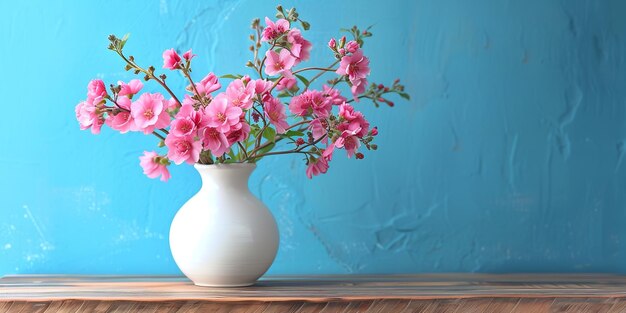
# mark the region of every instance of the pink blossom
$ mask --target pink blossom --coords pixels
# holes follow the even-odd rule
[[[324,149],[322,153],[322,157],[328,161],[331,161],[332,159],[333,154],[335,146],[333,145],[331,145]]]
[[[134,131],[138,130],[130,113],[130,109],[131,103],[130,99],[126,97],[118,97],[117,103],[121,108],[126,110],[121,110],[115,114],[109,113],[105,121],[106,124],[113,129],[125,133],[129,131]]]
[[[88,99],[94,99],[98,97],[103,98],[105,98],[107,94],[106,89],[106,88],[103,81],[99,79],[94,79],[89,82],[88,87]]]
[[[278,53],[272,50],[268,50],[266,53],[265,73],[270,76],[283,73],[283,72],[288,71],[293,67],[296,61],[295,57],[291,55],[290,51],[286,49],[283,49]]]
[[[284,77],[280,80],[277,86],[276,85],[277,90],[289,90],[293,88],[297,85],[297,81],[290,71],[287,71],[283,73]]]
[[[163,68],[174,70],[180,68],[181,62],[181,57],[177,54],[173,48],[171,49],[165,50],[162,55],[163,59]]]
[[[152,151],[153,152],[144,151],[144,155],[140,157],[140,164],[143,169],[143,173],[150,178],[155,178],[161,175],[161,181],[167,181],[171,176],[167,167],[167,166],[159,162],[159,158],[161,158],[156,152]]]
[[[356,41],[352,40],[345,45],[345,49],[349,52],[351,53],[355,53],[360,47],[359,45]]]
[[[255,87],[255,93],[258,95],[262,95],[267,92],[269,91],[273,84],[271,81],[269,81],[261,79],[256,79],[258,80],[253,80],[249,82],[249,84],[253,84]]]
[[[228,99],[232,105],[239,107],[244,110],[248,110],[252,107],[255,93],[255,85],[249,82],[246,86],[242,79],[236,79],[229,84],[225,93]]]
[[[336,148],[344,148],[347,152],[349,158],[351,158],[359,147],[360,146],[360,142],[357,136],[352,135],[348,135],[345,131],[343,135],[338,138],[337,139],[334,144]]]
[[[224,93],[220,93],[215,98],[206,108],[204,112],[208,119],[207,122],[207,126],[216,128],[220,132],[225,133],[233,129],[237,129],[240,122],[240,118],[243,112],[241,108],[233,105]]]
[[[311,121],[309,125],[309,129],[311,132],[314,139],[315,140],[319,140],[317,139],[321,138],[327,134],[327,125],[328,127],[326,120],[322,118],[316,118]]]
[[[264,109],[265,115],[275,127],[277,133],[281,134],[284,133],[289,126],[286,120],[285,107],[279,99],[273,97],[264,102]]]
[[[355,135],[360,138],[364,136],[368,133],[370,124],[365,118],[361,112],[355,111],[351,105],[345,103],[340,106],[339,116],[343,118],[345,122],[338,125],[337,129],[342,132],[342,135]]]
[[[354,53],[342,57],[339,68],[337,69],[336,73],[340,75],[347,75],[351,82],[358,80],[363,79],[370,73],[369,63],[369,59],[363,55],[362,49],[357,49]]]
[[[131,97],[139,92],[143,87],[143,83],[138,79],[132,79],[127,85],[126,83],[122,81],[118,81],[118,86],[119,84],[121,88],[120,91],[118,95],[121,96],[126,96]]]
[[[192,136],[196,130],[196,126],[194,122],[189,118],[178,118],[173,120],[171,124],[170,133],[177,137],[181,137]]]
[[[323,87],[323,93],[327,98],[327,100],[331,102],[334,105],[338,105],[344,103],[347,99],[341,95],[339,90],[330,87],[324,84]]]
[[[91,132],[94,134],[99,134],[104,121],[102,114],[98,114],[98,107],[100,107],[102,102],[103,101],[101,97],[97,97],[94,99],[89,99],[78,104],[75,108],[76,117],[78,121],[81,130],[85,130],[91,127]]]
[[[160,93],[156,93],[152,94],[148,93],[143,93],[139,99],[131,104],[131,114],[135,122],[136,126],[146,134],[152,133],[156,127],[156,129],[167,127],[169,125],[170,119],[169,115],[166,110],[167,106],[167,102]]]
[[[310,52],[312,45],[310,42],[303,38],[299,29],[293,28],[295,29],[290,30],[287,36],[288,42],[292,44],[291,50],[297,59],[296,64],[302,61],[307,61],[310,57]]]
[[[225,134],[227,138],[228,144],[231,147],[234,143],[243,141],[248,138],[251,129],[249,124],[246,121],[243,117],[240,124],[241,126],[239,129],[230,131],[229,133]]]
[[[181,107],[178,113],[176,114],[175,119],[181,119],[186,118],[191,120],[197,128],[206,127],[207,123],[207,119],[203,113],[195,110],[192,104],[186,103],[181,106]]]
[[[324,96],[322,92],[315,90],[308,90],[299,95],[292,98],[289,107],[290,110],[293,114],[301,116],[305,116],[309,115],[313,113],[320,117],[328,117],[332,108],[332,104],[331,100]]]
[[[320,175],[321,174],[326,173],[329,167],[328,162],[324,157],[321,157],[316,159],[312,158],[309,160],[306,172],[307,177],[310,179],[314,176]]]
[[[188,51],[183,54],[183,58],[187,60],[188,61],[190,61],[193,57],[197,56],[196,55],[192,53],[192,49],[189,49]]]
[[[211,72],[199,82],[195,84],[197,89],[200,96],[204,96],[213,92],[221,88],[221,84],[219,83],[218,78],[215,74]],[[187,90],[193,91],[193,89],[191,85],[187,87]]]
[[[208,127],[204,129],[202,137],[202,141],[204,148],[210,150],[213,155],[218,157],[223,155],[225,153],[230,149],[230,145],[227,138],[225,134],[219,131],[213,127]]]
[[[358,96],[365,92],[368,81],[365,79],[357,79],[359,80],[352,81],[351,92],[353,94],[353,98],[356,102],[360,102]]]
[[[276,39],[279,37],[289,29],[290,25],[288,21],[284,19],[280,19],[276,21],[276,23],[272,22],[268,17],[265,17],[266,26],[263,31],[262,36],[262,41],[268,41]]]
[[[202,148],[201,142],[194,140],[193,136],[178,137],[172,133],[167,135],[165,140],[165,144],[168,148],[168,152],[167,157],[171,160],[177,165],[181,164],[185,162],[189,164],[193,164],[197,162],[199,158]]]

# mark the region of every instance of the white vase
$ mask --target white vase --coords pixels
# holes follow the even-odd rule
[[[194,165],[202,179],[202,186],[198,193],[186,202],[177,213],[172,222],[170,232],[170,246],[175,262],[184,274],[198,286],[231,287],[252,285],[265,273],[272,263],[277,253],[279,238],[276,223],[271,213],[264,204],[248,190],[248,178],[256,166],[248,163],[238,164],[202,165]]]

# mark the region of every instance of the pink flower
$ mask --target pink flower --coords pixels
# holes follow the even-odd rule
[[[255,84],[249,82],[246,86],[242,80],[243,79],[236,79],[229,84],[225,93],[228,100],[230,100],[231,104],[245,110],[252,108],[254,98],[255,94]]]
[[[221,88],[221,84],[218,82],[218,78],[215,74],[211,72],[204,78],[198,83],[195,84],[197,89],[200,96],[204,96],[213,92]],[[187,87],[187,90],[193,91],[193,89],[191,85]]]
[[[120,97],[116,100],[118,105],[125,110],[121,110],[116,114],[109,113],[105,121],[106,124],[113,129],[125,133],[129,131],[135,131],[138,130],[130,113],[131,102],[129,98],[125,97]]]
[[[103,81],[99,79],[95,79],[90,81],[88,85],[88,99],[94,99],[98,97],[103,98],[105,98],[107,94],[106,89],[106,88]]]
[[[268,91],[272,87],[273,83],[270,81],[259,79],[255,80],[253,80],[249,82],[249,84],[253,84],[255,87],[255,93],[258,95],[262,95]]]
[[[364,136],[368,133],[370,124],[365,118],[361,112],[355,111],[351,105],[345,103],[340,106],[339,116],[343,118],[346,121],[338,125],[337,129],[342,132],[342,135],[354,135],[361,139]]]
[[[338,105],[344,103],[347,99],[341,95],[339,90],[332,88],[326,85],[323,85],[323,93],[327,98],[327,100],[331,102],[334,105]]]
[[[120,85],[121,89],[118,95],[121,96],[126,96],[131,97],[136,94],[142,89],[143,85],[143,83],[138,79],[132,79],[127,85],[126,83],[122,81],[118,81],[118,85]]]
[[[289,90],[295,87],[297,83],[297,81],[290,71],[285,71],[283,74],[284,76],[279,82],[277,86],[277,90]]]
[[[369,59],[363,55],[362,49],[357,49],[353,54],[342,57],[339,68],[337,69],[336,73],[340,75],[347,75],[351,82],[358,80],[363,79],[370,73],[369,63]]]
[[[98,109],[103,101],[101,97],[97,97],[94,99],[89,99],[80,103],[75,107],[75,111],[76,117],[79,123],[81,130],[85,130],[91,127],[92,134],[99,134],[101,130],[102,125],[104,124],[104,120],[101,114],[97,114]]]
[[[164,63],[163,64],[163,68],[174,70],[180,68],[181,62],[181,57],[177,54],[173,48],[164,51],[162,56],[163,58]]]
[[[208,127],[204,129],[202,137],[202,141],[204,148],[210,150],[213,155],[218,157],[223,155],[225,153],[230,149],[230,145],[227,138],[225,134],[212,127]]]
[[[263,31],[262,36],[262,41],[268,41],[276,39],[284,33],[289,29],[290,25],[288,21],[284,19],[280,19],[276,21],[276,23],[272,22],[268,17],[265,17],[266,26]]]
[[[161,158],[157,153],[153,151],[152,152],[144,151],[144,155],[140,157],[140,164],[143,169],[143,173],[150,178],[155,178],[161,175],[161,181],[167,181],[171,176],[167,168],[167,166],[159,162]]]
[[[322,92],[315,90],[308,90],[299,95],[292,98],[289,107],[290,110],[293,114],[301,116],[305,116],[309,115],[313,113],[320,117],[328,117],[332,108],[332,104],[331,100],[324,96]]]
[[[310,57],[310,51],[312,47],[311,43],[302,37],[300,30],[295,28],[290,30],[287,36],[288,42],[292,44],[291,50],[297,59],[296,64],[302,61],[308,60]]]
[[[165,140],[165,144],[168,148],[168,152],[167,157],[171,160],[178,165],[184,162],[191,164],[196,163],[199,159],[200,153],[202,149],[201,142],[194,140],[193,136],[178,137],[172,133],[167,135]]]
[[[176,118],[171,124],[170,133],[177,137],[181,137],[192,136],[196,130],[196,126],[194,122],[189,118]]]
[[[358,96],[363,93],[364,93],[368,82],[366,79],[357,79],[359,80],[352,81],[351,91],[353,95],[354,100],[359,103],[359,99]]]
[[[193,54],[192,53],[192,49],[189,49],[188,51],[183,54],[183,58],[187,60],[188,61],[189,61],[194,57],[197,55]]]
[[[276,98],[272,97],[264,102],[264,109],[265,115],[275,127],[276,128],[276,132],[280,134],[284,133],[289,126],[286,120],[285,107],[281,101]]]
[[[334,144],[336,148],[344,148],[347,152],[349,158],[351,158],[359,147],[360,146],[360,142],[358,138],[356,136],[352,135],[348,135],[344,132],[341,137],[337,138],[337,139]]]
[[[244,119],[243,117],[240,124],[241,126],[239,129],[230,131],[229,133],[225,134],[228,142],[229,147],[230,145],[231,147],[234,143],[243,141],[248,138],[251,129],[249,124],[245,121],[245,117]]]
[[[311,121],[309,125],[309,129],[312,133],[314,140],[317,140],[327,134],[327,125],[328,127],[326,120],[322,118],[316,118]]]
[[[345,49],[349,52],[351,53],[355,53],[360,47],[359,45],[356,41],[352,40],[345,45]]]
[[[192,104],[186,103],[181,106],[179,111],[174,118],[179,119],[188,119],[193,122],[196,128],[206,127],[207,123],[207,118],[203,116],[203,112],[196,111]]]
[[[286,49],[283,49],[278,53],[272,50],[268,50],[266,53],[265,73],[270,76],[283,73],[283,72],[288,71],[293,67],[296,61],[295,57],[291,55],[290,51]]]
[[[240,118],[243,112],[241,108],[231,104],[227,97],[224,93],[220,93],[215,98],[205,109],[204,112],[208,119],[207,122],[207,126],[216,128],[220,132],[225,133],[233,129],[237,129],[240,122]]]
[[[324,157],[321,157],[316,159],[312,158],[309,160],[306,172],[307,177],[310,179],[314,176],[320,175],[321,174],[326,173],[329,167],[328,162]]]
[[[156,93],[152,94],[148,93],[143,93],[139,99],[131,104],[131,114],[138,129],[142,131],[146,134],[152,133],[155,128],[163,128],[169,126],[170,118],[166,110],[167,106],[167,102],[160,93]]]

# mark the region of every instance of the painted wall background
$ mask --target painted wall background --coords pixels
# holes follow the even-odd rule
[[[325,63],[329,54],[324,44],[342,27],[374,25],[373,36],[364,49],[372,61],[372,81],[389,82],[400,76],[413,96],[411,103],[398,101],[395,109],[362,109],[380,129],[379,150],[359,162],[336,156],[327,175],[308,181],[300,160],[288,156],[262,160],[250,184],[252,190],[264,200],[276,216],[281,233],[281,248],[270,273],[382,273],[459,271],[510,272],[545,271],[572,272],[593,271],[626,273],[626,134],[626,4],[622,1],[495,1],[364,1],[283,1],[284,6],[296,6],[313,27],[305,36],[314,43],[313,60]],[[273,15],[276,3],[265,1],[6,1],[0,2],[0,91],[3,114],[0,136],[0,275],[14,273],[179,273],[171,257],[167,240],[170,222],[178,207],[199,188],[200,179],[190,166],[172,167],[173,178],[168,184],[144,178],[136,157],[154,145],[152,138],[136,134],[120,135],[108,130],[97,136],[78,130],[73,108],[85,95],[87,82],[96,76],[110,82],[132,79],[119,59],[106,49],[108,34],[133,33],[126,49],[144,64],[161,65],[161,53],[165,48],[195,49],[197,79],[210,70],[222,74],[240,70],[249,58],[247,37],[252,17]],[[182,90],[182,79],[173,78],[175,88]],[[146,90],[159,90],[151,84]]]

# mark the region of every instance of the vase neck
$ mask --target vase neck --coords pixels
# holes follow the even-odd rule
[[[196,164],[194,166],[201,176],[202,182],[202,188],[231,189],[248,190],[248,180],[252,172],[256,166],[255,164],[245,163],[237,163],[235,164],[228,164],[206,165]]]

